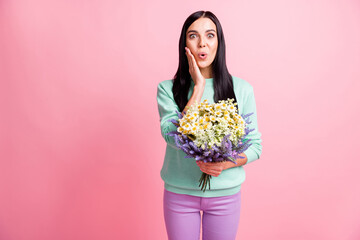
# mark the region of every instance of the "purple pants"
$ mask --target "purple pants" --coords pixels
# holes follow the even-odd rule
[[[240,217],[241,195],[241,191],[233,195],[221,197],[200,197],[183,194],[174,193],[164,189],[163,207],[164,215],[168,238],[170,240],[199,240],[200,236],[201,216],[200,211],[203,210],[202,219],[202,230],[203,240],[235,240]]]

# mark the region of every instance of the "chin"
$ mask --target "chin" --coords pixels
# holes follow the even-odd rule
[[[198,67],[201,68],[206,68],[210,66],[212,64],[210,64],[206,62],[200,62],[199,64],[198,62]]]

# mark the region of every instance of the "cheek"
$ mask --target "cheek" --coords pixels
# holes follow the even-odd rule
[[[189,41],[186,41],[186,46],[193,52],[194,47],[194,43]]]
[[[215,50],[212,50],[212,55],[211,53],[212,57],[212,60],[214,60],[216,56],[217,52],[217,49],[213,49]]]
[[[217,51],[217,46],[218,48],[217,43],[214,43],[211,48],[213,50],[211,50],[213,55],[215,55]]]

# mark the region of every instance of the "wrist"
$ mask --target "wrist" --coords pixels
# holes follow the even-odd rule
[[[245,165],[247,161],[247,158],[245,154],[243,153],[240,155],[244,158],[239,158],[235,159],[236,164],[230,161],[225,161],[224,164],[225,162],[224,166],[224,169],[227,169],[235,167],[239,167]]]
[[[200,83],[195,85],[194,86],[193,93],[203,93],[203,92],[205,88],[205,84]]]
[[[224,164],[224,170],[237,166],[237,164],[236,166],[233,162],[227,161],[225,161]]]
[[[205,86],[197,85],[195,85],[193,91],[192,95],[190,99],[191,104],[194,104],[192,103],[196,102],[200,103],[201,101],[202,96],[205,88]]]
[[[194,81],[194,85],[197,86],[197,85],[200,86],[205,86],[206,82],[205,78],[201,75],[201,77],[195,79]]]

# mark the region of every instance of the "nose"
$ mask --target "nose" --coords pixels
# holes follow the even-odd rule
[[[205,41],[203,37],[200,37],[199,40],[199,45],[200,49],[201,47],[205,47]]]

